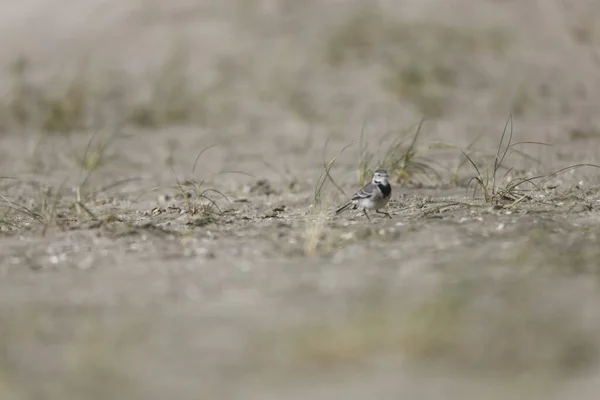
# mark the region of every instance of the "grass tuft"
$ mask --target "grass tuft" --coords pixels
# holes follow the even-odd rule
[[[54,87],[47,87],[34,83],[30,75],[30,64],[28,59],[24,57],[19,57],[12,64],[10,70],[10,78],[12,82],[9,100],[4,106],[4,112],[9,119],[8,127],[34,127],[50,133],[66,133],[86,129],[94,91],[89,80],[89,74],[86,68],[80,67],[72,78],[68,79],[56,76],[52,80]]]
[[[474,181],[473,197],[476,195],[477,190],[481,191],[484,201],[491,204],[505,208],[511,208],[525,201],[531,200],[534,193],[540,192],[546,183],[560,175],[573,170],[584,167],[600,168],[600,165],[589,163],[581,163],[565,167],[545,175],[527,176],[508,178],[515,168],[506,165],[507,157],[514,152],[531,161],[530,156],[513,148],[518,145],[528,144],[552,146],[546,143],[531,141],[512,142],[513,134],[513,125],[512,114],[510,114],[504,127],[492,165],[483,170],[463,149],[461,151],[466,160],[473,168],[475,175],[470,178],[467,184],[467,190]],[[499,170],[505,170],[504,174],[500,177]]]
[[[4,124],[0,126],[3,130],[26,129],[38,129],[47,133],[69,133],[99,128],[114,123],[125,123],[132,126],[150,128],[187,123],[205,117],[206,95],[202,90],[193,90],[189,77],[189,52],[186,46],[177,45],[157,71],[140,83],[142,89],[134,90],[130,85],[132,77],[115,74],[110,71],[90,69],[87,63],[82,63],[74,73],[68,68],[55,75],[48,81],[39,82],[34,79],[30,61],[25,57],[19,57],[11,65],[9,78],[11,83],[8,100],[0,104],[0,115]],[[148,93],[144,93],[144,88],[149,88]]]
[[[314,256],[322,252],[327,252],[336,246],[332,243],[333,237],[328,234],[327,214],[331,201],[324,202],[324,189],[328,181],[347,198],[348,196],[332,177],[330,172],[336,162],[343,152],[355,144],[351,143],[342,148],[330,161],[323,161],[323,168],[314,189],[313,198],[312,211],[307,222],[304,238],[304,253],[310,256]],[[324,147],[324,153],[327,147],[327,141]]]
[[[399,133],[389,133],[382,138],[377,149],[372,149],[369,145],[370,140],[366,137],[364,125],[361,131],[361,136],[359,142],[359,151],[357,175],[358,185],[364,185],[369,181],[375,169],[380,168],[386,169],[390,175],[397,175],[397,182],[415,183],[418,179],[433,180],[440,181],[440,176],[436,169],[432,166],[433,161],[421,155],[424,150],[424,148],[418,146],[418,142],[421,135],[424,120],[422,119],[417,126],[414,134],[410,136],[408,129]],[[382,158],[377,158],[375,154],[379,152],[379,147],[385,147]]]
[[[504,200],[515,204],[528,198],[531,193],[531,188],[536,189],[540,188],[535,182],[544,178],[543,175],[531,177],[519,177],[511,179],[503,185],[502,183],[515,168],[505,166],[506,159],[510,152],[515,146],[525,144],[532,144],[550,146],[549,144],[541,142],[525,141],[512,143],[513,133],[513,121],[511,112],[505,124],[497,149],[492,166],[482,170],[472,158],[463,149],[461,152],[476,172],[475,176],[471,177],[467,184],[468,189],[473,181],[476,185],[473,193],[474,197],[478,188],[482,192],[485,202],[497,205]],[[498,175],[501,168],[506,170],[503,176]]]
[[[152,80],[150,94],[146,100],[131,106],[127,120],[134,125],[142,127],[156,127],[174,124],[181,124],[191,121],[195,110],[199,105],[199,97],[192,91],[188,76],[188,68],[190,60],[189,48],[177,45]]]
[[[160,186],[153,188],[138,196],[137,201],[141,197],[150,192],[156,191],[164,188],[174,190],[185,203],[185,211],[192,216],[210,217],[210,219],[205,219],[202,221],[215,221],[214,217],[220,215],[224,212],[218,204],[219,200],[224,200],[231,204],[230,198],[220,191],[214,188],[206,187],[207,181],[216,175],[231,173],[254,177],[250,174],[242,171],[223,171],[213,174],[201,179],[196,179],[195,174],[197,168],[201,157],[206,151],[216,146],[212,145],[204,148],[198,153],[193,163],[191,177],[188,179],[182,180],[177,177],[172,165],[169,165],[173,176],[176,182],[175,185],[164,186]]]
[[[313,200],[313,207],[315,208],[322,203],[322,193],[326,183],[329,181],[343,194],[347,197],[345,193],[341,188],[335,181],[331,176],[330,171],[337,160],[342,153],[354,144],[352,143],[342,148],[329,162],[323,162],[323,169],[318,179],[314,189]],[[325,150],[327,146],[327,142],[325,148]]]
[[[24,200],[13,199],[0,194],[0,206],[6,210],[2,218],[3,224],[14,226],[24,226],[31,222],[41,225],[43,235],[52,227],[63,229],[82,220],[86,216],[95,221],[101,221],[100,217],[91,210],[89,203],[95,200],[99,194],[107,192],[136,179],[132,178],[125,179],[110,183],[98,188],[91,185],[93,174],[109,163],[107,156],[108,148],[113,145],[120,132],[116,131],[105,139],[101,139],[99,143],[95,145],[96,133],[91,135],[81,156],[75,156],[78,172],[77,183],[73,189],[74,195],[68,195],[65,189],[70,178],[66,178],[57,186],[51,186],[34,181],[30,182],[15,180],[18,185],[28,185],[34,188],[35,194],[28,199]],[[11,220],[11,215],[25,217],[25,221],[20,218]]]

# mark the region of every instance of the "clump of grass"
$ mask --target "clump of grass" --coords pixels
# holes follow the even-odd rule
[[[155,187],[138,197],[138,198],[149,192],[152,192],[164,188],[175,191],[179,197],[183,199],[185,206],[185,210],[190,216],[199,217],[198,223],[202,225],[208,222],[216,222],[215,217],[220,215],[224,212],[218,204],[218,200],[224,200],[231,204],[230,199],[223,193],[217,189],[211,187],[207,187],[207,182],[212,176],[220,174],[229,173],[241,174],[248,176],[253,175],[240,171],[223,171],[201,179],[196,179],[195,172],[201,157],[206,151],[216,146],[212,145],[204,148],[197,154],[192,167],[191,176],[189,179],[182,180],[177,177],[172,165],[170,165],[171,170],[176,183],[173,185]]]
[[[50,227],[66,228],[70,223],[76,223],[85,215],[96,221],[101,219],[86,205],[99,195],[136,178],[131,178],[117,181],[98,188],[91,187],[91,180],[94,173],[108,163],[107,156],[107,151],[117,138],[119,131],[115,131],[109,138],[100,141],[100,143],[94,144],[96,134],[92,134],[82,155],[75,157],[79,172],[76,186],[73,188],[74,196],[66,194],[66,185],[69,179],[65,178],[60,185],[54,187],[36,182],[23,182],[16,180],[21,184],[28,184],[33,186],[36,194],[26,201],[14,200],[4,195],[0,195],[0,207],[7,209],[2,220],[9,221],[9,214],[17,214],[39,224],[42,228],[42,234],[45,234]],[[25,225],[21,224],[11,224],[16,227]]]
[[[461,157],[454,170],[450,177],[449,182],[452,186],[458,184],[459,180],[459,173],[462,168],[469,162],[469,157]],[[466,151],[472,151],[477,143],[483,136],[483,131],[467,146]],[[456,148],[454,145],[450,147]]]
[[[42,229],[44,235],[51,226],[64,227],[63,220],[60,216],[59,207],[63,199],[63,195],[62,190],[64,186],[64,182],[57,188],[48,187],[33,182],[36,191],[36,195],[30,199],[29,204],[15,200],[10,199],[8,196],[0,195],[0,206],[6,210],[2,219],[6,225],[10,225],[16,229],[26,225],[33,221],[41,225]],[[15,219],[14,214],[26,219],[19,218]]]
[[[323,162],[323,169],[318,179],[314,189],[313,200],[313,207],[315,208],[322,204],[322,193],[325,186],[327,182],[331,182],[341,193],[345,195],[343,190],[335,181],[331,176],[330,172],[335,163],[341,154],[347,149],[353,145],[353,142],[343,148],[328,162]],[[327,142],[325,148],[325,150],[327,146]]]
[[[89,73],[85,67],[80,67],[72,78],[68,79],[56,76],[52,80],[54,87],[45,86],[34,82],[30,75],[30,63],[26,58],[21,57],[14,61],[10,69],[10,77],[12,84],[8,103],[4,105],[4,111],[7,115],[10,127],[35,127],[51,133],[66,133],[87,128],[91,105],[99,95],[92,86]]]
[[[453,26],[436,22],[393,19],[380,8],[370,4],[356,9],[340,24],[335,26],[325,41],[323,50],[326,62],[335,67],[340,67],[347,63],[360,62],[377,59],[389,59],[390,49],[399,50],[398,55],[409,62],[425,60],[427,56],[432,57],[446,53],[463,56],[467,54],[477,54],[478,52],[491,51],[501,54],[507,50],[511,43],[511,39],[506,31],[496,27],[488,28],[469,28]]]
[[[324,51],[325,58],[328,63],[334,67],[338,67],[348,62],[357,60],[360,61],[368,58],[375,50],[375,46],[382,38],[383,17],[380,11],[372,7],[368,7],[357,11],[352,15],[342,24],[338,26],[331,33],[327,40]]]
[[[334,67],[341,68],[348,64],[372,63],[384,67],[384,72],[379,80],[382,88],[400,101],[410,103],[423,115],[433,118],[442,115],[452,89],[459,83],[463,69],[463,59],[472,58],[483,52],[493,52],[500,55],[504,53],[510,44],[510,38],[504,30],[497,28],[468,28],[424,20],[420,21],[396,19],[375,5],[370,4],[354,10],[341,24],[335,26],[325,41],[323,50],[325,61]]]
[[[477,164],[465,151],[461,150],[463,155],[473,168],[476,174],[470,178],[467,184],[468,189],[473,181],[475,184],[473,197],[479,189],[485,202],[498,206],[502,203],[504,208],[514,207],[518,204],[531,199],[533,193],[540,191],[544,184],[562,174],[583,167],[600,168],[599,165],[584,163],[568,166],[548,174],[525,177],[508,178],[511,173],[515,171],[515,167],[509,167],[505,165],[508,156],[511,151],[517,152],[514,146],[525,144],[531,144],[549,146],[546,142],[524,141],[512,143],[513,131],[512,113],[510,114],[504,127],[492,165],[487,167],[483,171]],[[502,176],[498,175],[501,169],[507,170]],[[527,154],[520,153],[523,157],[530,158]]]
[[[514,203],[521,201],[531,194],[531,187],[538,190],[538,186],[534,183],[545,177],[544,176],[524,177],[519,177],[511,179],[505,184],[501,184],[511,172],[514,171],[514,167],[506,167],[505,162],[510,150],[517,145],[526,144],[549,145],[541,142],[524,141],[512,143],[513,131],[513,126],[512,113],[507,120],[499,142],[496,154],[492,166],[487,168],[482,172],[473,159],[462,149],[461,152],[475,170],[476,174],[468,181],[467,188],[475,181],[476,186],[474,190],[474,196],[478,188],[483,195],[485,202],[490,203],[497,204],[502,201],[506,201]],[[504,168],[506,171],[503,176],[499,176],[499,171]]]
[[[340,186],[334,180],[330,172],[336,162],[343,152],[353,145],[352,143],[342,148],[330,161],[323,161],[323,169],[315,185],[313,197],[312,211],[307,222],[304,241],[304,250],[305,254],[313,256],[323,251],[327,251],[327,248],[334,246],[330,243],[325,245],[326,239],[333,239],[327,236],[328,227],[327,224],[327,214],[331,201],[324,201],[324,189],[328,181],[347,198],[348,197]],[[324,148],[326,149],[327,143]]]
[[[189,52],[185,46],[177,46],[156,73],[139,83],[142,89],[136,91],[127,86],[127,82],[131,81],[130,77],[114,74],[109,71],[99,70],[92,70],[84,63],[73,73],[70,67],[53,76],[49,83],[35,81],[31,73],[32,66],[27,58],[21,57],[13,62],[10,71],[11,86],[8,101],[0,105],[0,115],[6,123],[0,129],[38,129],[50,133],[68,133],[98,128],[97,124],[104,126],[110,122],[123,122],[135,126],[150,128],[196,121],[202,123],[205,115],[205,100],[210,94],[200,90],[194,90],[189,78]],[[143,96],[142,90],[150,86],[148,96]],[[111,121],[104,114],[110,114]]]
[[[78,182],[75,190],[76,196],[75,200],[71,203],[70,208],[75,208],[78,216],[80,216],[84,213],[94,220],[100,220],[86,205],[87,202],[94,200],[99,193],[103,193],[136,179],[137,178],[129,178],[116,181],[99,188],[90,188],[90,182],[92,177],[95,172],[104,166],[108,164],[111,160],[108,154],[109,149],[120,136],[120,130],[116,129],[113,133],[106,138],[102,138],[95,143],[96,133],[92,134],[81,157],[74,157],[79,168],[79,173]]]
[[[428,60],[413,61],[408,65],[399,64],[397,60],[389,61],[388,71],[387,75],[382,79],[382,86],[392,93],[401,101],[407,100],[414,104],[420,113],[430,118],[440,117],[444,111],[448,90],[456,85],[457,77],[457,73],[451,66]]]
[[[418,148],[418,141],[420,137],[424,120],[422,119],[417,126],[415,133],[411,136],[408,130],[397,133],[389,133],[384,136],[379,143],[380,147],[384,146],[386,148],[381,158],[376,158],[375,152],[379,150],[370,148],[369,143],[370,142],[365,133],[364,124],[359,143],[359,151],[357,175],[358,184],[363,185],[369,181],[375,169],[380,168],[386,169],[389,174],[397,175],[397,182],[404,182],[413,183],[418,179],[440,179],[439,174],[433,166],[433,161],[421,155],[423,148]]]
[[[189,122],[192,118],[197,103],[188,78],[189,52],[185,46],[177,46],[153,79],[150,93],[146,101],[133,105],[127,120],[135,125],[145,127],[154,127]]]
[[[95,131],[91,136],[87,143],[84,153],[80,155],[75,154],[74,157],[76,165],[80,168],[80,173],[85,173],[86,175],[82,182],[82,187],[88,181],[92,173],[108,163],[110,160],[108,155],[108,151],[118,137],[120,132],[116,129],[112,134],[105,138],[101,138],[97,141],[95,141],[97,133]]]
[[[215,199],[209,196],[210,193],[217,195],[223,199],[230,201],[223,193],[216,189],[205,187],[206,179],[195,180],[195,171],[201,156],[204,152],[213,147],[215,145],[206,147],[200,151],[195,159],[192,169],[192,177],[183,183],[175,176],[176,185],[174,186],[184,199],[188,213],[193,216],[200,214],[204,216],[208,215],[221,214],[222,212]]]
[[[89,83],[86,82],[85,77],[78,75],[68,82],[63,90],[58,93],[55,97],[47,100],[46,109],[43,122],[41,127],[43,131],[49,132],[64,133],[86,129],[86,120],[88,109],[87,102],[90,100],[86,97],[90,95],[90,89],[86,87]]]
[[[286,182],[287,188],[292,191],[296,189],[300,180],[298,178],[287,164],[283,168],[275,166],[264,157],[261,157],[260,161],[266,166],[281,177],[282,181]]]

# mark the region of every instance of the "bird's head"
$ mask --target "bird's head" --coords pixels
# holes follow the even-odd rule
[[[388,172],[382,169],[379,169],[374,172],[372,180],[372,183],[378,185],[378,184],[389,185],[388,178]]]

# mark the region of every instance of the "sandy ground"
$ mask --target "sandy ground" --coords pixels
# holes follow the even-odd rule
[[[2,107],[0,113],[0,330],[0,399],[307,399],[507,399],[594,399],[600,387],[599,255],[600,190],[597,167],[582,167],[549,177],[562,167],[598,161],[600,140],[600,7],[596,2],[435,0],[371,1],[205,1],[57,1],[30,0],[0,5]],[[393,181],[392,220],[375,216],[369,221],[356,210],[336,216],[331,211],[357,188],[361,131],[375,157],[371,169],[384,159],[391,134],[410,136],[423,114],[425,118],[416,159],[436,169],[438,176],[414,173],[411,180]],[[55,97],[86,64],[81,90],[106,93],[86,104],[85,125],[66,133],[48,132],[45,113],[29,113],[23,123],[14,104],[38,107],[30,97],[16,104],[14,86]],[[459,150],[464,149],[485,173],[490,173],[509,110],[513,113],[514,141],[545,142],[513,146],[498,174],[498,186],[505,187],[512,178],[543,176],[526,189],[527,197],[485,202],[480,190],[473,195],[475,171]],[[324,164],[352,142],[329,171],[340,189],[327,180],[320,205],[312,203]],[[28,60],[27,85],[17,82],[12,67],[19,58]],[[204,189],[217,189],[205,193],[211,201],[193,196]],[[171,64],[178,54],[185,54],[184,64]],[[173,117],[171,104],[186,112]],[[203,182],[199,190],[185,181]]]

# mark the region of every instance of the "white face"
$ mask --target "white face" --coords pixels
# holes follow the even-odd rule
[[[378,170],[374,172],[374,173],[372,181],[374,184],[380,184],[378,183],[387,184],[388,182],[388,175],[386,171],[384,170]]]

